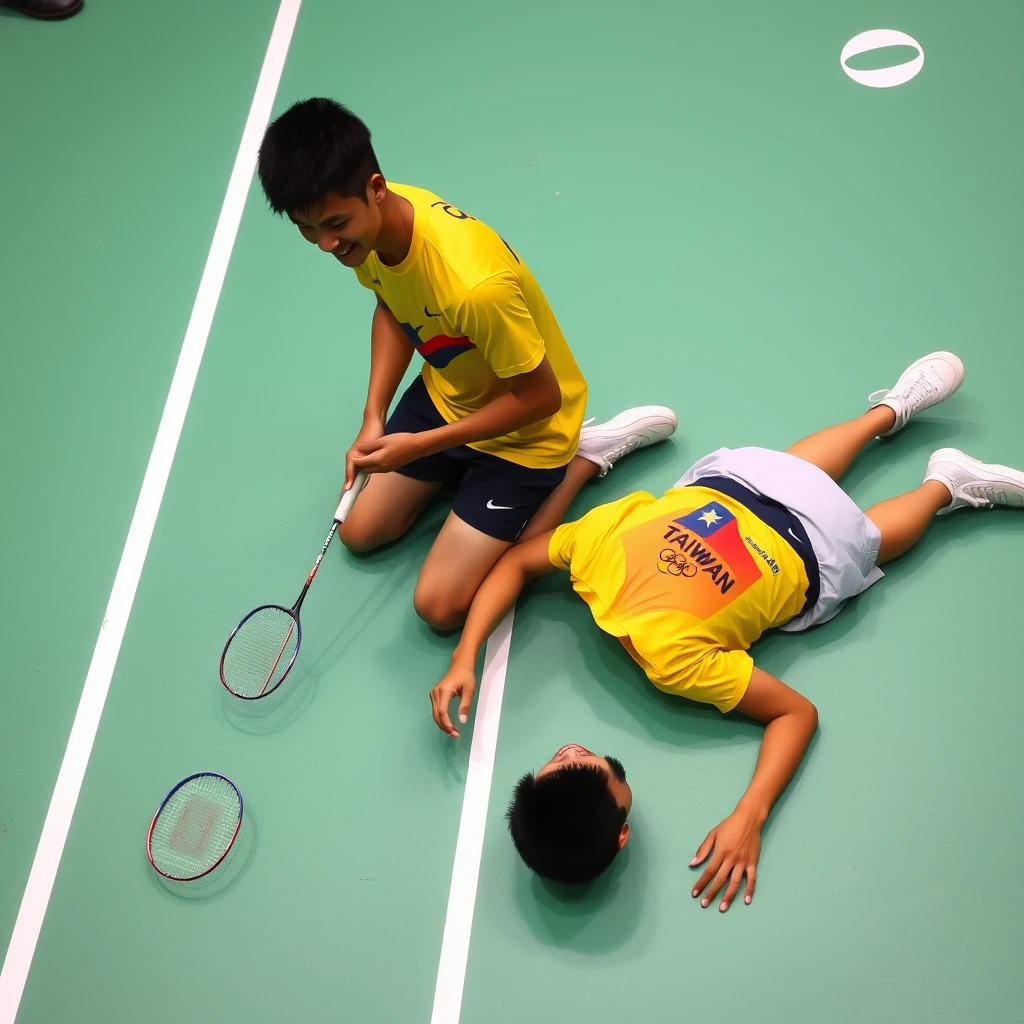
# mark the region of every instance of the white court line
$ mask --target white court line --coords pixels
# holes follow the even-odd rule
[[[0,976],[0,1024],[14,1024],[67,837],[172,464],[254,172],[260,140],[268,122],[302,0],[281,1],[179,357],[85,682],[81,697]]]
[[[514,616],[513,608],[507,614],[489,638],[477,701],[473,735],[436,983],[431,1024],[458,1024],[460,1015],[496,747],[498,731]]]

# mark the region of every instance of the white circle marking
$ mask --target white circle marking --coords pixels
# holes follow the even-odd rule
[[[876,29],[861,33],[849,40],[843,48],[840,57],[841,68],[846,75],[860,84],[876,88],[886,88],[901,85],[915,77],[924,65],[924,52],[922,46],[912,37],[904,32],[888,29]],[[889,67],[869,70],[859,70],[851,68],[846,63],[849,58],[876,49],[897,45],[911,46],[918,50],[918,56],[911,61]]]

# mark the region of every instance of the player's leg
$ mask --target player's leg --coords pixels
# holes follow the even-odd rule
[[[465,447],[448,450],[448,457],[464,468],[450,513],[422,566],[414,597],[415,608],[419,616],[436,630],[452,630],[462,625],[478,588],[499,558],[522,534],[528,522],[567,475],[568,466],[548,469],[524,467],[493,455]]]
[[[905,370],[891,390],[874,393],[869,400],[878,402],[868,412],[852,420],[826,428],[794,444],[786,452],[816,465],[837,482],[860,451],[875,437],[886,436],[902,429],[913,415],[938,403],[955,393],[964,379],[964,369],[960,359],[951,353],[937,352],[918,360]]]
[[[421,569],[414,595],[414,606],[419,617],[436,630],[447,631],[459,628],[464,622],[476,591],[502,554],[513,544],[513,540],[492,537],[463,520],[453,511],[448,516],[428,554]]]
[[[534,469],[464,447],[448,453],[451,458],[468,462],[451,513],[423,565],[414,597],[417,614],[436,629],[449,630],[462,625],[479,585],[510,544],[552,529],[562,522],[571,503],[587,480],[604,475],[621,456],[669,437],[677,427],[676,415],[668,408],[648,405],[627,410],[606,423],[585,427],[581,432],[578,454],[568,466],[551,469]]]
[[[946,448],[935,452],[930,459],[924,484],[912,491],[884,501],[867,510],[866,515],[879,529],[883,537],[877,563],[883,564],[905,553],[919,540],[936,514],[946,514],[961,508],[985,508],[997,506],[1024,508],[1024,472],[1000,465],[985,464],[955,449]]]
[[[673,410],[660,406],[642,406],[628,409],[605,423],[586,426],[581,430],[578,454],[569,465],[564,478],[533,516],[519,539],[524,540],[557,527],[563,522],[570,506],[582,487],[590,480],[599,476],[603,477],[620,458],[635,450],[655,444],[671,436],[677,428],[677,418]]]
[[[890,430],[896,419],[895,413],[888,406],[877,406],[855,419],[828,427],[805,438],[786,449],[787,453],[816,465],[834,480],[838,481],[858,454],[869,442]]]
[[[351,551],[367,552],[398,539],[410,528],[445,481],[452,478],[460,469],[446,452],[442,452],[413,461],[396,472],[372,475],[355,502],[346,520],[339,528],[338,537]],[[445,422],[433,405],[421,377],[417,377],[401,397],[385,426],[384,433],[419,433],[440,426]]]
[[[596,463],[578,454],[569,465],[564,479],[530,520],[519,539],[524,540],[553,529],[563,522],[570,506],[584,485],[590,480],[600,475],[601,467]]]
[[[814,465],[823,470],[834,480],[839,480],[863,449],[864,445],[889,431],[896,421],[896,414],[887,406],[877,406],[855,419],[820,430],[787,447],[786,452]]]
[[[880,530],[882,537],[876,564],[883,565],[905,553],[921,538],[938,511],[950,503],[950,491],[938,481],[929,480],[914,490],[885,500],[869,508],[865,514]]]
[[[421,480],[395,472],[372,475],[357,499],[344,523],[339,527],[338,536],[349,550],[362,553],[371,551],[397,539],[406,533],[441,486],[441,481]]]

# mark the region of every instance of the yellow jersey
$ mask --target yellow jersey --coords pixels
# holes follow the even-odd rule
[[[375,251],[355,270],[359,281],[382,297],[425,362],[421,373],[431,400],[446,422],[456,422],[509,390],[509,379],[537,368],[546,354],[561,388],[562,404],[557,414],[500,437],[472,443],[470,447],[530,468],[554,468],[569,464],[576,452],[587,399],[587,386],[546,299],[521,257],[486,225],[423,189],[388,183],[391,190],[411,203],[414,213],[412,244],[406,258],[396,266],[383,265]]]
[[[746,691],[754,665],[747,648],[767,630],[779,626],[801,612],[808,594],[808,575],[803,560],[785,539],[735,499],[700,485],[669,490],[661,499],[640,491],[594,509],[578,521],[560,526],[549,541],[548,556],[553,565],[569,571],[573,587],[587,601],[598,627],[621,640],[652,682],[662,690],[716,706],[723,713],[733,710]]]

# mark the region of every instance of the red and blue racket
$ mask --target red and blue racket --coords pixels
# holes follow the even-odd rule
[[[234,843],[241,826],[243,811],[242,797],[236,786],[222,774],[204,772],[190,776],[177,784],[162,801],[152,820],[147,837],[147,856],[154,869],[166,879],[185,882],[194,881],[212,872],[224,859]]]
[[[279,687],[289,673],[296,659],[301,641],[300,610],[307,593],[339,525],[343,523],[367,479],[367,474],[359,472],[350,489],[343,494],[328,535],[296,601],[290,609],[279,605],[269,604],[258,607],[247,614],[230,634],[222,653],[219,669],[221,682],[233,695],[246,700],[256,700],[267,696]]]

